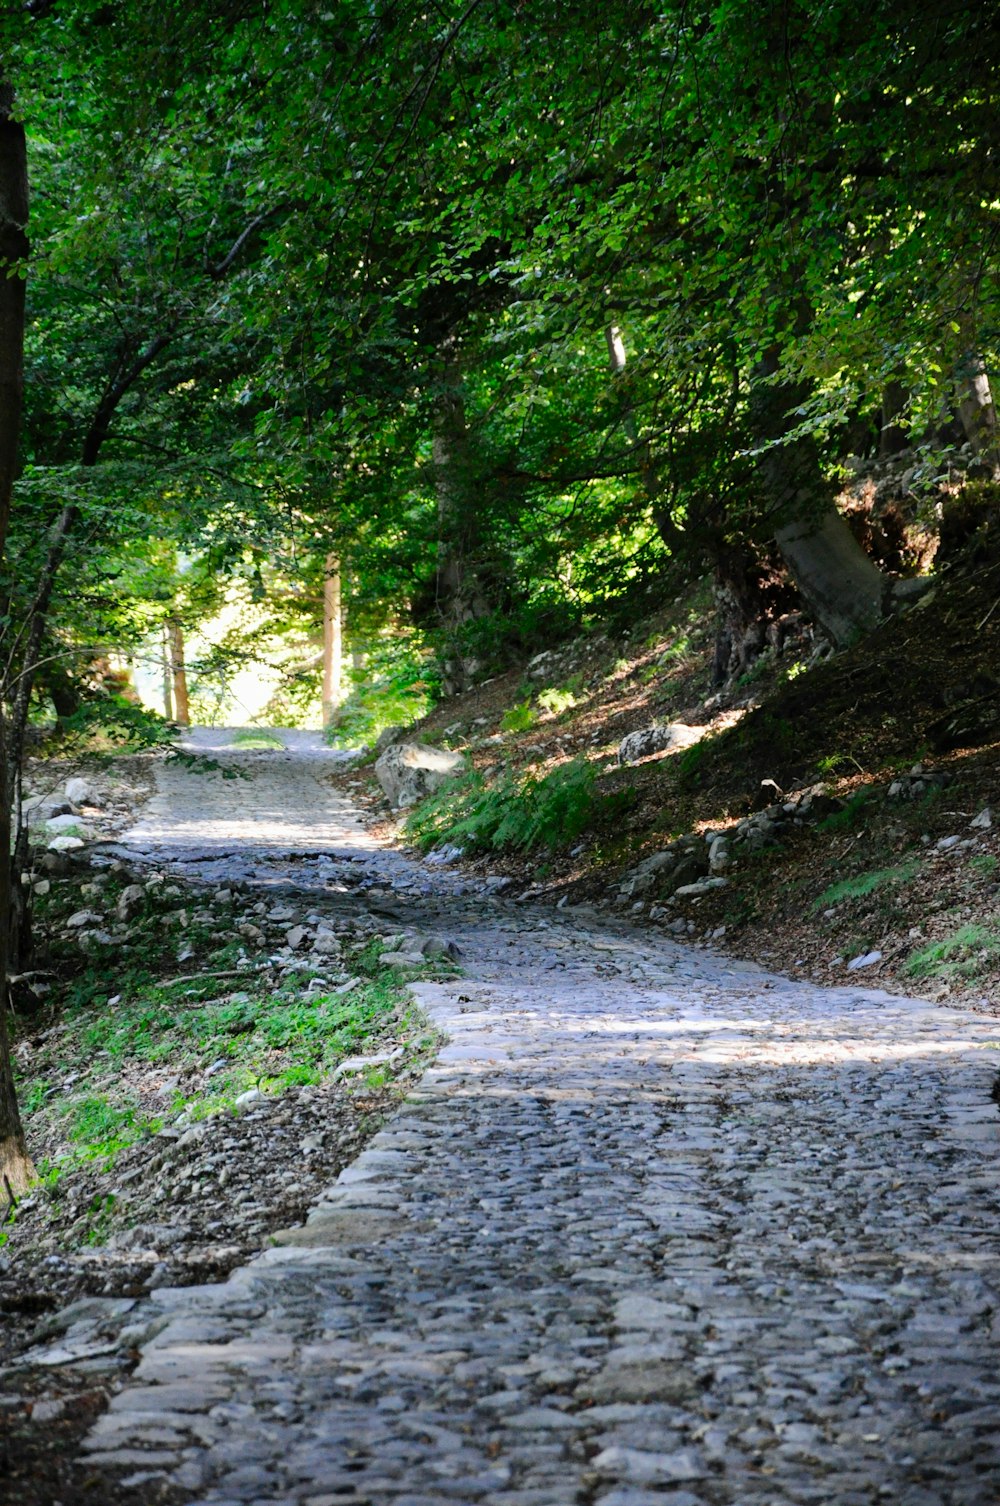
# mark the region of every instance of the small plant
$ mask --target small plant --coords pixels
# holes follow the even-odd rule
[[[1000,860],[993,854],[980,853],[973,856],[969,862],[969,866],[976,872],[988,878],[994,877],[1000,867]]]
[[[537,723],[539,719],[537,711],[533,708],[529,697],[523,701],[517,703],[504,712],[501,721],[501,728],[504,732],[519,733],[531,730]]]
[[[538,704],[545,711],[557,717],[574,708],[577,704],[577,700],[573,690],[568,687],[551,687],[543,690],[538,696]]]
[[[872,798],[869,791],[862,789],[851,795],[841,810],[833,812],[816,823],[816,829],[822,832],[831,833],[847,831],[863,821]]]
[[[970,924],[960,928],[952,936],[929,944],[914,951],[904,965],[904,971],[913,977],[922,979],[934,976],[945,978],[971,978],[981,972],[986,965],[1000,957],[1000,932],[977,924]]]
[[[856,771],[861,771],[862,766],[850,753],[835,751],[818,759],[815,766],[818,773],[825,778],[852,769]]]
[[[869,871],[837,882],[829,886],[812,904],[812,910],[830,908],[846,901],[864,898],[884,888],[906,883],[914,878],[919,869],[919,861],[914,859],[895,867]]]

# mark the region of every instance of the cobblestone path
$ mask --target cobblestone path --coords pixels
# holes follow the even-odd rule
[[[257,754],[255,781],[210,781],[175,769],[165,802],[133,837],[231,865],[235,835],[280,867],[280,847],[363,847],[375,878],[413,918],[456,937],[467,976],[420,989],[424,1004],[450,1038],[432,1071],[298,1230],[217,1287],[157,1290],[134,1314],[143,1358],[87,1442],[92,1467],[123,1466],[137,1485],[168,1479],[190,1503],[411,1506],[474,1502],[511,1506],[869,1506],[983,1506],[1000,1501],[1000,1120],[992,1097],[1000,1023],[862,989],[818,989],[585,912],[531,909],[465,890],[461,880],[374,848],[355,818],[315,785],[318,755],[300,744],[292,756]],[[314,814],[309,832],[289,816],[289,795]]]

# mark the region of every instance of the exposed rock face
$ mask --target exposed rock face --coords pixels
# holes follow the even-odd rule
[[[462,772],[466,766],[466,760],[461,754],[414,743],[393,743],[384,751],[375,764],[375,773],[391,804],[398,809],[408,808],[438,789],[451,778]]]
[[[629,764],[657,753],[685,748],[699,741],[708,731],[708,727],[692,726],[681,723],[674,723],[661,726],[653,726],[630,733],[621,741],[618,751],[619,765]]]

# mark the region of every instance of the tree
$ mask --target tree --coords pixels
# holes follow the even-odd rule
[[[6,537],[16,472],[22,403],[25,290],[23,271],[27,257],[28,194],[25,135],[16,114],[13,87],[0,73],[0,559]],[[9,930],[11,868],[9,857],[11,842],[9,804],[0,798],[0,1179],[9,1197],[22,1191],[35,1174],[28,1154],[15,1091],[8,1025],[7,953]],[[7,726],[0,710],[0,788],[7,789]]]

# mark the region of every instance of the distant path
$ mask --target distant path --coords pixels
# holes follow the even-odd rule
[[[233,741],[240,731],[257,734],[260,729],[222,729],[198,727],[187,729],[181,743],[181,753],[192,753],[202,764],[171,760],[156,765],[157,790],[125,841],[138,848],[236,851],[242,847],[318,852],[347,837],[364,849],[373,848],[358,814],[323,779],[324,774],[345,761],[345,755],[324,745],[321,733],[294,729],[268,729],[267,735],[282,740],[284,752],[243,748]]]
[[[994,1506],[1000,1496],[1000,1122],[990,1094],[997,1071],[996,1022],[860,988],[818,989],[585,912],[531,909],[470,892],[459,876],[377,849],[354,813],[322,783],[323,754],[305,738],[281,754],[227,754],[197,739],[200,750],[252,765],[252,781],[165,769],[160,795],[128,843],[268,881],[304,873],[281,852],[340,848],[368,866],[367,882],[406,923],[448,931],[462,946],[468,976],[453,984],[423,986],[422,998],[451,1041],[405,1106],[314,1210],[306,1226],[216,1287],[158,1290],[129,1314],[129,1342],[141,1342],[141,1364],[89,1438],[88,1474],[113,1469],[146,1503],[166,1480],[180,1503],[386,1506],[665,1506]]]

